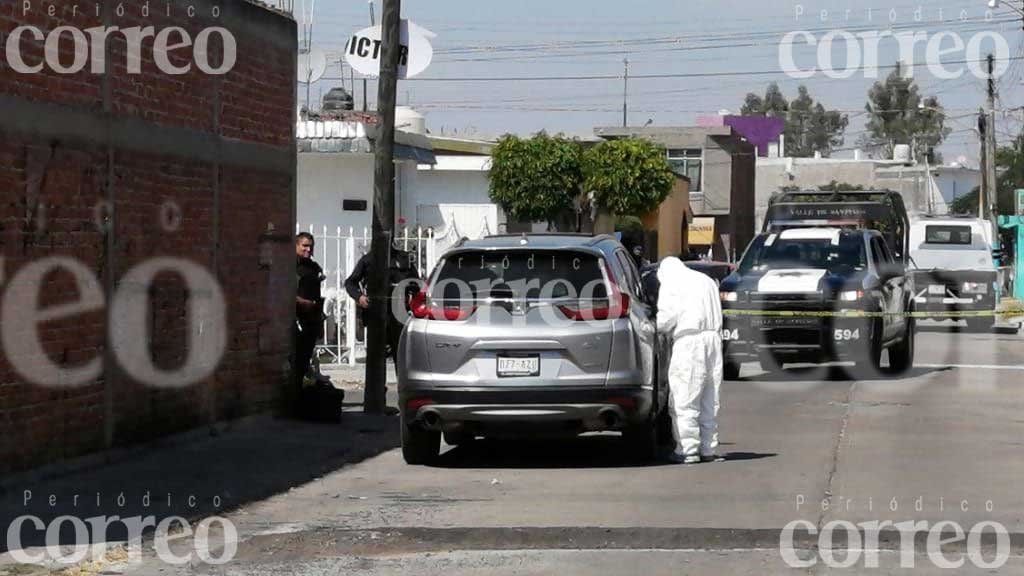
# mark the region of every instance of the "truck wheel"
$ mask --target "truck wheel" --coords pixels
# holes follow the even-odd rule
[[[908,318],[904,337],[900,342],[889,349],[889,364],[890,372],[897,374],[901,374],[908,371],[913,367],[915,350],[916,330],[915,322],[913,318]]]
[[[425,430],[416,425],[411,425],[406,422],[406,418],[403,413],[401,420],[401,440],[403,457],[406,463],[411,465],[428,464],[436,460],[440,452],[441,432]]]
[[[775,355],[769,352],[760,352],[758,355],[758,360],[762,370],[767,373],[770,373],[778,371],[782,369],[783,365]]]
[[[868,338],[861,346],[861,351],[859,360],[853,371],[858,375],[869,376],[877,376],[881,370],[881,359],[883,347],[883,327],[881,319],[877,319],[872,323]]]
[[[995,317],[968,317],[966,320],[969,332],[987,333],[992,332],[995,322]]]
[[[739,363],[727,361],[723,365],[723,379],[729,381],[734,381],[739,379],[740,375],[741,367]]]

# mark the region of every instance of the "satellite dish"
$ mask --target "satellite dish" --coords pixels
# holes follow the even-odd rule
[[[324,75],[327,65],[327,60],[326,55],[322,49],[313,44],[308,50],[304,49],[300,49],[297,66],[297,80],[301,83],[311,83],[317,81]]]

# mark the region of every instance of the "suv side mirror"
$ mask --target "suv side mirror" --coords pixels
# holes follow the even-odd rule
[[[906,274],[906,269],[904,265],[900,263],[893,263],[882,266],[879,272],[882,279],[886,281],[902,276]]]

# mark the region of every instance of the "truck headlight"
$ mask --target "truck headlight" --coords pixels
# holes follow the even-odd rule
[[[988,287],[987,283],[965,282],[963,285],[963,290],[965,293],[978,294],[988,294]]]
[[[720,292],[720,300],[724,302],[738,302],[738,292]]]
[[[840,301],[851,302],[857,301],[863,298],[864,294],[863,290],[853,290],[847,291],[840,292]]]

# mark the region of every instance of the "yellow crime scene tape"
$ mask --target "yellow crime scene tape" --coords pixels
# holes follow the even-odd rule
[[[995,311],[958,311],[936,312],[912,312],[894,313],[851,310],[839,311],[785,311],[730,309],[723,309],[723,315],[729,317],[792,317],[815,318],[867,318],[893,316],[902,316],[910,318],[962,318],[985,317],[1001,317],[1006,318],[1018,316],[1024,316],[1024,309],[1010,309]]]

